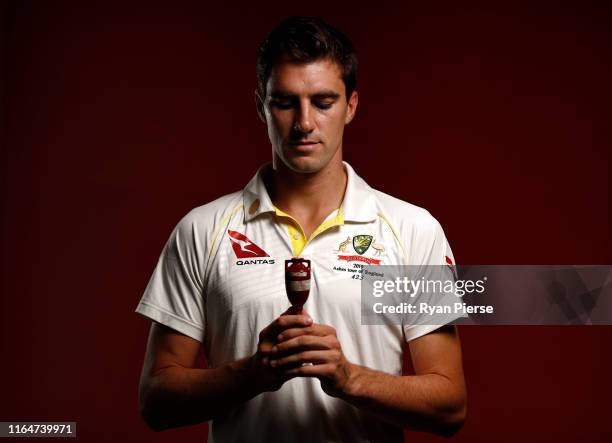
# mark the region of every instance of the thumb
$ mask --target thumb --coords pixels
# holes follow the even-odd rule
[[[300,314],[301,315],[307,316],[308,317],[314,321],[314,320],[306,310],[305,308],[302,308],[302,310]]]

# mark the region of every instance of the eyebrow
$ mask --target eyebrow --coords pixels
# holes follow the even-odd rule
[[[322,90],[324,91],[319,91],[309,96],[310,98],[323,99],[329,98],[332,99],[338,99],[340,96],[340,94],[332,90]],[[271,98],[278,99],[285,99],[294,98],[298,95],[284,91],[272,91],[270,94]]]

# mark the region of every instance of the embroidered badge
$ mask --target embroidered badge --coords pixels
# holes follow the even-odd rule
[[[357,235],[353,237],[353,248],[359,255],[363,255],[369,248],[372,243],[373,237],[370,235]]]

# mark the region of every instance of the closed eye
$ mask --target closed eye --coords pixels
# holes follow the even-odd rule
[[[335,102],[315,102],[314,104],[317,108],[325,110],[328,109],[330,109],[334,103]]]
[[[274,99],[270,101],[270,105],[273,107],[280,109],[289,109],[293,107],[294,103],[290,100],[284,100]]]

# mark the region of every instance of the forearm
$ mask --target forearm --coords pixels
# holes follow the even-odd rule
[[[461,426],[465,417],[466,401],[464,388],[455,384],[448,378],[440,374],[433,373],[429,374],[409,376],[395,376],[356,365],[351,365],[350,375],[344,394],[340,397],[348,402],[398,426],[415,430],[432,432],[444,436],[449,436],[455,433]]]
[[[253,384],[248,382],[249,377],[252,371],[252,359],[243,359],[232,363],[211,369],[188,368],[177,366],[172,366],[160,369],[141,382],[140,391],[141,414],[149,426],[154,430],[158,430],[199,423],[212,419],[218,414],[246,401],[260,393]]]

